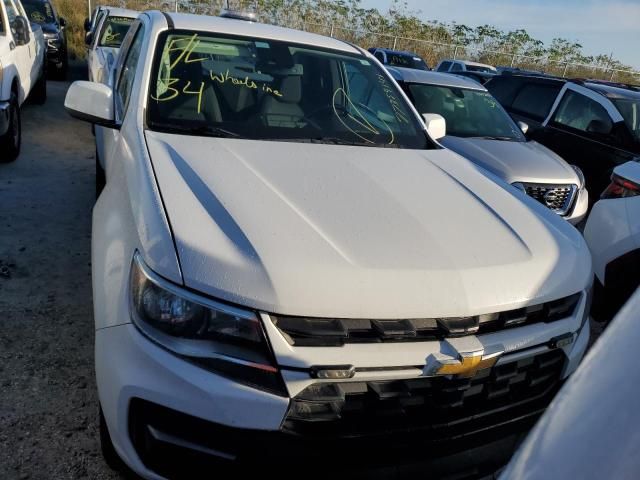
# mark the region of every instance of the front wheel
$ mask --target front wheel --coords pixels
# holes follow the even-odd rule
[[[16,93],[12,91],[9,103],[9,126],[7,131],[4,135],[0,136],[0,162],[6,163],[14,161],[18,156],[20,152],[21,142],[21,125],[20,110]]]

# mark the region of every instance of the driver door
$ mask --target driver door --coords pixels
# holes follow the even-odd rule
[[[115,103],[116,121],[121,125],[127,110],[134,78],[134,74],[140,54],[144,35],[144,28],[140,21],[135,20],[123,41],[118,59],[118,63],[114,66],[111,84]],[[105,171],[107,182],[109,177],[110,171],[113,167],[113,157],[121,134],[120,130],[96,126],[96,149],[101,166]]]

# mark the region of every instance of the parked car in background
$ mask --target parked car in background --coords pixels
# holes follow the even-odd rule
[[[640,394],[640,366],[636,360],[640,338],[640,290],[638,290],[619,313],[590,350],[576,372],[563,387],[499,478],[503,480],[523,480],[578,479],[584,480],[623,479],[629,480],[638,478],[640,474],[640,457],[636,454],[640,449],[640,436],[637,429],[640,424],[640,410],[637,405]]]
[[[401,86],[420,113],[441,115],[446,122],[446,136],[438,140],[441,144],[465,157],[508,183],[513,185],[572,223],[577,224],[585,217],[588,206],[588,194],[580,168],[568,164],[555,153],[534,141],[528,141],[522,131],[486,89],[474,81],[449,74],[417,71],[399,68],[387,68],[394,78]]]
[[[249,463],[264,473],[313,465],[313,474],[385,464],[395,458],[423,459],[446,446],[459,449],[536,417],[581,359],[589,339],[588,304],[593,276],[589,251],[579,232],[547,209],[512,188],[496,184],[465,159],[439,145],[427,135],[423,122],[392,78],[370,54],[337,39],[241,20],[153,11],[142,13],[127,32],[114,72],[113,86],[92,82],[75,82],[64,100],[68,112],[106,131],[103,158],[107,182],[93,209],[92,256],[96,373],[101,412],[101,439],[106,458],[114,465],[119,458],[144,478],[194,478],[219,469],[220,462]]]
[[[490,65],[476,62],[462,60],[444,59],[439,62],[435,70],[439,72],[450,72],[454,73],[461,72],[474,72],[497,73],[496,68]]]
[[[21,0],[26,12],[29,20],[40,25],[43,31],[47,47],[46,50],[47,68],[48,74],[52,75],[56,78],[63,79],[66,77],[68,66],[68,54],[67,50],[66,25],[65,19],[59,16],[53,4],[48,0]]]
[[[9,162],[15,160],[20,152],[22,132],[20,110],[28,96],[36,103],[45,103],[47,94],[46,85],[45,44],[42,29],[38,24],[29,22],[27,14],[19,0],[3,0],[0,4],[0,162]]]
[[[369,52],[373,54],[383,65],[394,66],[423,70],[430,70],[425,60],[415,53],[410,52],[379,48],[370,48]]]
[[[511,115],[515,119],[529,123],[528,136],[553,150],[567,161],[580,167],[585,174],[587,186],[592,194],[592,201],[596,200],[608,185],[614,168],[640,156],[640,92],[631,88],[609,85],[598,82],[580,81],[557,78],[514,75],[500,75],[489,81],[485,86]]]
[[[611,319],[619,309],[640,285],[640,162],[632,161],[616,167],[612,176],[610,185],[604,192],[598,202],[593,206],[584,231],[584,235],[592,254],[596,279],[594,291],[594,317],[605,321]]]
[[[98,12],[94,29],[87,34],[86,41],[88,48],[87,60],[88,64],[88,80],[102,83],[107,83],[119,49],[122,42],[130,26],[138,15],[138,11],[119,8],[107,7]]]
[[[457,71],[450,73],[460,76],[468,78],[474,80],[482,85],[486,84],[485,83],[496,75],[496,73],[485,72],[473,71]]]

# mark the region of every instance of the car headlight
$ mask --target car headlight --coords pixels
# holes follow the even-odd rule
[[[580,190],[584,189],[586,184],[584,175],[581,169],[578,167],[574,165],[569,165],[573,168],[577,175],[579,179],[579,186]]]
[[[130,278],[131,296],[131,312],[134,325],[149,339],[180,357],[203,368],[248,385],[284,396],[286,391],[281,375],[277,368],[262,325],[256,313],[228,305],[194,294],[171,283],[155,274],[143,261],[140,254],[136,253],[133,259]]]

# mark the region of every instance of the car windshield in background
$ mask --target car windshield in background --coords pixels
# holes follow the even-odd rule
[[[450,87],[421,84],[408,84],[408,91],[419,113],[434,113],[442,115],[446,121],[447,135],[462,137],[478,137],[504,140],[525,141],[524,136],[517,126],[494,98],[488,92]]]
[[[495,73],[493,69],[483,66],[466,65],[466,70],[469,71],[474,72]]]
[[[104,22],[98,46],[119,48],[130,26],[135,19],[127,17],[109,16]]]
[[[47,2],[37,2],[23,1],[22,3],[27,14],[28,19],[32,22],[40,24],[50,23],[54,23],[55,19],[51,5]]]
[[[399,54],[391,53],[387,53],[387,63],[392,66],[402,67],[423,70],[428,70],[426,63],[419,57],[415,56]]]
[[[163,33],[159,41],[152,77],[148,106],[148,126],[154,130],[253,139],[318,142],[323,143],[422,149],[428,147],[428,140],[420,123],[393,83],[379,67],[364,57],[278,41],[216,36],[207,33],[179,32],[173,31]]]
[[[611,99],[623,117],[626,124],[632,134],[635,141],[640,143],[640,99],[620,98]]]

